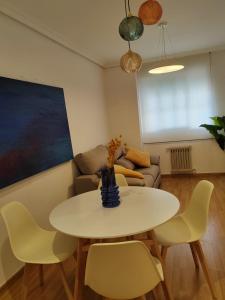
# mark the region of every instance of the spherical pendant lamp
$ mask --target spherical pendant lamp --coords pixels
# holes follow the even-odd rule
[[[125,17],[121,22],[119,26],[119,33],[122,38],[127,41],[133,41],[138,39],[142,36],[144,29],[143,23],[142,23],[141,19],[135,16],[127,16],[129,17]]]
[[[148,0],[141,5],[139,9],[139,14],[138,12],[139,17],[145,25],[151,25],[155,24],[161,19],[162,15],[162,8],[158,1],[154,0]]]
[[[121,69],[128,73],[132,73],[137,72],[141,69],[142,64],[142,60],[141,56],[137,53],[134,52],[129,49],[129,51],[121,57],[120,63]]]

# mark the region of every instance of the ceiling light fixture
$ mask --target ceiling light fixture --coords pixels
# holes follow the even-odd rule
[[[166,28],[168,24],[167,22],[160,22],[158,26],[161,31],[162,45],[162,52],[161,61],[151,69],[148,72],[151,74],[163,74],[178,71],[183,69],[184,67],[183,65],[179,64],[170,64],[167,62],[166,45],[165,34]]]
[[[140,38],[142,35],[144,30],[144,26],[140,18],[136,17],[131,14],[130,5],[130,0],[124,0],[125,6],[125,17],[122,21],[119,26],[119,33],[122,38],[128,42],[128,46],[129,48],[128,52],[123,55],[120,60],[120,65],[122,70],[128,73],[132,73],[139,72],[140,69],[142,65],[142,60],[141,56],[137,53],[132,51],[131,48],[131,42],[136,40]]]
[[[158,23],[162,16],[163,11],[161,6],[159,2],[155,0],[147,0],[140,6],[138,15],[139,17],[142,21],[144,25],[153,25],[157,23]]]

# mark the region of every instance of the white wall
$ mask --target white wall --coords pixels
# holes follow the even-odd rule
[[[108,130],[104,95],[103,80],[103,70],[99,67],[65,49],[48,39],[3,15],[0,15],[0,34],[1,38],[0,49],[0,76],[4,76],[14,78],[57,86],[64,88],[65,97],[74,154],[90,149],[100,143],[106,143],[108,140]],[[68,162],[15,184],[0,191],[0,207],[10,201],[17,200],[23,202],[31,211],[42,226],[49,227],[48,218],[49,213],[56,204],[72,195],[73,191],[73,167],[71,162]],[[22,266],[13,256],[10,249],[6,231],[2,220],[0,217],[0,286],[18,270]]]
[[[188,142],[171,143],[153,144],[145,144],[143,148],[153,154],[159,154],[161,158],[161,168],[163,174],[171,174],[170,158],[170,154],[167,149],[174,146],[179,145],[192,145],[192,161],[193,167],[197,173],[225,173],[225,153],[221,150],[213,138],[209,140],[200,140]]]
[[[105,92],[107,100],[108,115],[109,121],[110,134],[113,138],[122,134],[124,142],[126,142],[129,146],[140,147],[141,143],[140,128],[139,124],[138,107],[137,98],[136,83],[136,79],[134,75],[129,75],[124,72],[119,68],[111,68],[105,70]]]
[[[120,66],[116,68],[112,68],[105,71],[106,89],[107,100],[111,134],[116,135],[123,130],[123,134],[124,140],[128,142],[128,144],[141,147],[153,154],[160,154],[161,158],[161,165],[162,173],[166,174],[170,173],[170,158],[167,148],[180,144],[182,143],[167,143],[149,144],[141,145],[141,132],[139,124],[138,103],[136,83],[134,76],[125,73],[120,70]],[[192,152],[193,168],[195,168],[198,173],[216,173],[225,172],[225,152],[222,151],[214,140],[210,139],[211,140],[194,141],[183,143],[192,146]],[[225,87],[224,83],[225,75],[225,51],[220,52],[216,52],[212,54],[212,76],[215,88],[215,96],[219,98],[221,102],[225,102]]]

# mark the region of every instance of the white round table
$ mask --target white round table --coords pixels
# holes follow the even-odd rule
[[[179,208],[179,202],[175,196],[165,191],[157,189],[144,187],[120,187],[120,205],[115,208],[104,208],[102,205],[100,190],[91,191],[74,197],[59,204],[50,214],[50,222],[57,230],[66,234],[82,238],[98,239],[107,238],[115,238],[134,235],[148,231],[152,229],[158,225],[163,223],[175,215]]]
[[[102,205],[101,194],[100,190],[91,191],[71,198],[63,202],[53,209],[49,217],[51,225],[61,232],[78,238],[77,253],[77,262],[75,282],[74,295],[74,300],[83,300],[82,293],[84,282],[85,262],[84,245],[86,239],[107,239],[130,236],[149,231],[149,235],[154,244],[155,254],[161,260],[160,253],[157,242],[152,231],[156,226],[163,223],[175,215],[179,208],[179,201],[175,196],[167,192],[158,189],[143,187],[130,187],[119,187],[120,193],[120,206],[113,208],[104,208]]]

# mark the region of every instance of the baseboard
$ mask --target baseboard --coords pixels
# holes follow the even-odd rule
[[[161,174],[163,178],[164,177],[179,177],[177,176],[181,177],[179,176],[187,177],[191,177],[206,176],[218,176],[225,175],[225,172],[212,172],[214,173],[210,172],[212,173],[206,172],[207,173],[201,172],[203,173],[199,173],[185,174]]]
[[[13,285],[14,282],[18,280],[18,278],[22,276],[24,268],[23,266],[19,271],[18,271],[10,278],[0,287],[0,294],[10,287],[12,285]]]

